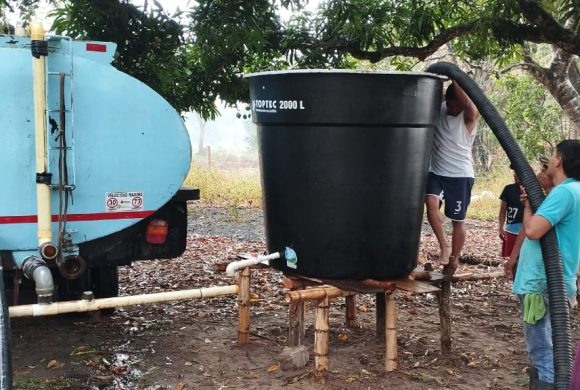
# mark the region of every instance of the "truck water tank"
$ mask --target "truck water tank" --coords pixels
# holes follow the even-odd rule
[[[442,77],[426,73],[387,73],[343,71],[309,70],[256,73],[249,75],[252,116],[258,127],[267,245],[270,252],[291,248],[297,253],[297,261],[279,260],[270,263],[278,269],[313,277],[344,279],[392,279],[406,276],[416,267],[421,231],[424,196],[432,144],[434,120],[439,111],[442,94]]]

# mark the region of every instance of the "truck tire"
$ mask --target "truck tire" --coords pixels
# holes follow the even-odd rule
[[[82,293],[89,290],[93,292],[95,298],[105,298],[118,296],[119,289],[118,274],[118,266],[114,265],[107,265],[97,268],[89,267],[82,276],[74,280],[68,280],[63,278],[56,271],[59,284],[59,301],[76,300],[81,299]],[[100,314],[109,315],[114,314],[114,309],[103,309]]]
[[[91,269],[91,282],[96,298],[105,298],[118,296],[119,290],[118,269],[118,265],[107,265],[105,266]]]
[[[91,269],[91,286],[96,298],[106,298],[118,296],[119,292],[118,265],[107,265],[105,266]],[[110,309],[105,309],[101,310],[101,315],[111,316],[116,309],[112,308]]]

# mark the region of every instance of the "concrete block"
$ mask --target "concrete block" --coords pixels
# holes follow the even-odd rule
[[[290,370],[299,369],[305,367],[309,360],[309,353],[307,347],[303,345],[295,347],[289,348],[285,348],[278,356],[280,368],[284,370]]]

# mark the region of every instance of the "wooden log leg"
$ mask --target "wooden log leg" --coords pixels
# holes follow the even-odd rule
[[[385,367],[386,371],[389,372],[396,370],[397,366],[397,316],[395,292],[386,292],[385,295],[386,330],[385,339],[386,352]]]
[[[300,330],[301,338],[304,339],[305,333],[305,323],[304,318],[305,314],[304,305],[303,303],[302,308],[299,314],[300,314]]]
[[[250,294],[251,272],[250,268],[246,266],[239,274],[239,284],[238,307],[239,320],[238,327],[238,339],[237,337],[238,344],[242,345],[249,342],[250,314]]]
[[[345,297],[346,313],[346,327],[351,328],[358,328],[359,326],[356,317],[356,295],[350,295]]]
[[[329,368],[328,361],[329,327],[329,298],[326,297],[319,301],[316,308],[315,323],[314,355],[314,376],[317,383],[324,384],[327,378]]]
[[[376,293],[376,333],[378,341],[385,341],[385,293]]]
[[[441,346],[441,352],[444,357],[450,355],[452,342],[451,337],[451,322],[450,303],[451,281],[443,281],[441,284],[441,291],[437,294],[438,298],[441,334],[440,338]]]
[[[290,347],[301,346],[304,334],[304,301],[300,300],[301,301],[292,301],[289,305],[289,327],[288,344]]]

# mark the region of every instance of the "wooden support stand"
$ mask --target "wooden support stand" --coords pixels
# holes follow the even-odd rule
[[[385,368],[388,373],[397,369],[397,314],[395,296],[395,292],[385,292],[385,320],[386,324],[385,345],[386,352],[385,363]]]
[[[356,325],[356,314],[355,297],[358,292],[342,290],[336,286],[324,286],[297,290],[286,291],[286,301],[289,305],[289,342],[291,346],[299,345],[302,339],[301,331],[304,327],[303,317],[304,301],[309,300],[316,302],[314,353],[314,376],[317,382],[324,384],[329,371],[328,351],[329,347],[329,305],[331,299],[344,296],[346,301],[346,326]],[[377,299],[377,334],[381,334],[386,346],[385,367],[387,371],[394,371],[397,366],[397,331],[395,289],[392,282],[374,281],[370,283],[366,282],[360,288],[366,292],[376,293]],[[289,280],[285,280],[283,285],[304,287],[305,283]],[[354,287],[358,283],[348,282]],[[431,287],[431,291],[439,289]]]
[[[249,342],[250,312],[250,295],[251,275],[251,271],[249,267],[245,267],[239,274],[239,285],[238,308],[239,319],[238,324],[238,333],[237,338],[238,344],[242,345]]]
[[[289,326],[288,343],[290,347],[293,347],[302,345],[303,338],[305,330],[304,327],[304,301],[300,300],[290,302],[289,307]]]
[[[384,291],[376,294],[376,336],[379,341],[385,341],[386,329],[386,314],[385,307],[386,309],[385,295]]]
[[[328,358],[329,342],[329,306],[330,298],[327,296],[319,300],[316,308],[315,323],[314,354],[314,364],[315,362],[314,375],[315,379],[319,384],[324,384],[329,370]]]
[[[356,318],[356,295],[345,296],[346,316],[345,321],[346,327],[351,328],[358,328],[359,326],[358,322]]]
[[[438,298],[441,333],[441,353],[445,356],[450,355],[452,343],[450,303],[451,283],[465,281],[489,279],[503,276],[502,271],[486,274],[475,274],[471,273],[459,274],[449,277],[436,272],[419,271],[412,274],[410,279],[387,281],[367,280],[359,281],[314,279],[298,276],[290,276],[283,281],[286,292],[286,301],[289,305],[289,327],[288,342],[291,347],[302,345],[304,338],[304,304],[306,300],[316,301],[314,349],[314,377],[318,383],[325,383],[329,370],[329,306],[332,299],[345,296],[347,327],[357,327],[356,312],[356,294],[365,294],[372,293],[376,295],[376,326],[377,338],[385,342],[385,369],[388,373],[397,369],[397,322],[396,293],[397,289],[415,293],[436,293]],[[239,274],[239,300],[238,343],[242,345],[249,342],[251,269],[247,266]]]
[[[451,321],[450,304],[451,282],[452,281],[446,280],[441,283],[441,291],[437,293],[439,307],[440,327],[441,330],[440,335],[441,351],[442,355],[447,356],[451,355],[451,345],[452,341],[451,336]]]

